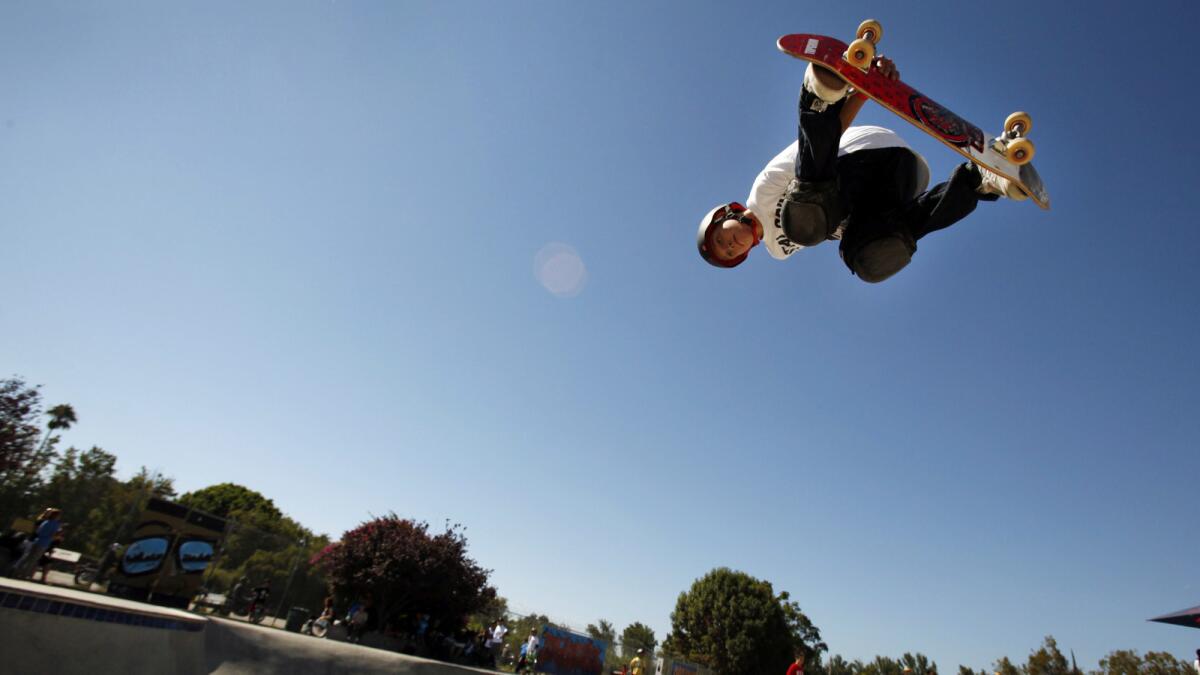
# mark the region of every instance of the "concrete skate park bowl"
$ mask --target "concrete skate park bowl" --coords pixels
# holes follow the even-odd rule
[[[6,579],[0,581],[0,647],[4,672],[37,675],[153,673],[157,675],[299,675],[347,673],[421,675],[455,675],[494,672],[441,663],[368,647],[318,639],[293,633],[66,589]]]

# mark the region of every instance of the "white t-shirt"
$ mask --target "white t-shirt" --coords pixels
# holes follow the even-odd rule
[[[755,180],[746,205],[758,218],[764,229],[763,243],[772,257],[783,260],[804,247],[788,239],[780,224],[780,207],[788,186],[795,177],[795,162],[798,151],[798,140],[787,147],[768,163]],[[862,150],[895,147],[912,148],[892,130],[876,126],[857,126],[848,128],[841,137],[839,147],[839,156]],[[918,161],[917,194],[924,191],[929,184],[930,170],[924,158],[914,151]]]
[[[502,643],[506,634],[508,629],[502,625],[497,625],[493,630],[491,638],[489,642],[491,644],[498,644]]]

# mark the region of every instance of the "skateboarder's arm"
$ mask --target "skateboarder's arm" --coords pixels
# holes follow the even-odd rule
[[[843,132],[850,127],[853,121],[861,109],[868,99],[865,95],[856,92],[850,97],[846,101],[841,110],[839,116]]]

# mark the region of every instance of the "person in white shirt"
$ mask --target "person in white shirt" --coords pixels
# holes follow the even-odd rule
[[[785,259],[801,249],[839,238],[839,253],[851,272],[866,282],[876,283],[887,279],[907,266],[916,250],[916,241],[929,233],[951,226],[972,212],[980,200],[993,201],[1003,196],[1019,200],[1027,196],[1005,178],[968,162],[956,168],[949,181],[926,190],[930,174],[927,163],[893,131],[879,127],[850,127],[867,99],[830,70],[809,63],[800,95],[798,140],[776,156],[758,176],[745,206],[733,201],[714,208],[701,220],[696,244],[703,259],[716,267],[729,268],[742,264],[752,248],[762,242],[772,258]],[[893,61],[879,54],[871,65],[888,78],[900,79]]]
[[[508,630],[502,620],[498,620],[492,631],[488,642],[488,646],[492,651],[494,655],[498,658],[500,649],[504,643],[504,639]]]
[[[1197,675],[1200,675],[1200,649],[1196,649],[1196,659],[1193,664],[1196,671]]]

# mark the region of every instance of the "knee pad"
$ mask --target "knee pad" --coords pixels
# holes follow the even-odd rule
[[[781,211],[781,225],[787,237],[794,242],[803,246],[814,246],[830,238],[842,219],[842,213],[836,180],[820,182],[802,182],[794,179],[788,188]]]
[[[915,243],[907,233],[898,232],[871,241],[861,246],[845,261],[853,273],[865,282],[878,283],[890,278],[909,264],[916,249]]]

